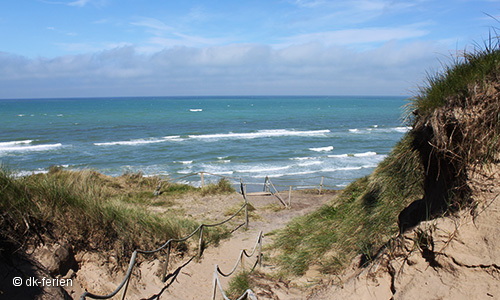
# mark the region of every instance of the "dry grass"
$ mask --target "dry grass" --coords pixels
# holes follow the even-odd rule
[[[350,184],[334,202],[310,214],[292,221],[285,229],[278,232],[274,246],[281,253],[277,258],[283,273],[301,275],[313,264],[319,265],[324,273],[338,273],[355,255],[362,254],[365,261],[369,261],[398,231],[398,214],[412,201],[422,199],[428,204],[434,200],[445,201],[445,209],[460,209],[465,205],[469,205],[467,179],[468,170],[475,169],[475,166],[498,160],[500,145],[500,43],[490,41],[483,49],[475,48],[472,52],[464,53],[441,73],[427,78],[427,85],[420,88],[408,107],[411,115],[407,119],[414,128],[395,147],[392,152],[376,169],[373,174]],[[437,196],[432,193],[444,194]]]
[[[53,166],[48,173],[16,178],[4,168],[0,169],[0,226],[1,232],[0,251],[7,255],[9,251],[53,240],[65,239],[73,245],[76,251],[95,249],[116,251],[118,256],[129,256],[134,249],[152,249],[172,238],[181,238],[192,232],[199,224],[195,221],[180,217],[176,211],[168,208],[172,206],[175,198],[186,193],[215,193],[228,190],[224,182],[206,190],[197,189],[188,185],[174,184],[166,184],[161,196],[156,197],[152,194],[159,181],[157,177],[145,177],[140,174],[126,174],[115,178],[103,175],[91,170],[73,171],[65,171]],[[227,236],[222,229],[210,230],[208,240],[215,243]],[[164,206],[160,213],[149,208]]]

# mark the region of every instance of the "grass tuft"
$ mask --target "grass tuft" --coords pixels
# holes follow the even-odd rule
[[[151,199],[151,184],[154,180],[137,176],[128,176],[122,186],[122,178],[111,178],[90,170],[76,171],[66,171],[52,168],[49,173],[16,178],[3,167],[0,171],[0,225],[2,238],[21,247],[29,241],[35,243],[43,242],[47,239],[65,239],[72,243],[77,251],[91,249],[116,250],[119,255],[129,255],[135,248],[150,249],[171,238],[179,238],[185,236],[197,227],[197,223],[177,216],[173,213],[158,214],[150,211],[145,204]]]

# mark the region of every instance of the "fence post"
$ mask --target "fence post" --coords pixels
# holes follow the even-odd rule
[[[262,237],[262,232],[260,232],[259,243],[259,247],[258,260],[259,268],[263,267],[262,266],[262,241],[263,235]]]
[[[248,206],[248,201],[246,195],[247,194],[244,194],[245,204],[245,226],[247,230],[249,225]]]
[[[200,231],[199,248],[199,258],[201,258],[203,250],[203,227],[204,229],[203,223],[200,227]]]
[[[290,186],[289,191],[288,205],[288,209],[292,208],[291,207],[291,198],[292,186]]]
[[[164,268],[162,276],[162,282],[164,282],[166,281],[167,267],[168,269],[169,258],[171,247],[171,243],[168,244],[166,259]]]
[[[265,192],[269,192],[269,178],[270,177],[266,176],[264,184],[264,188],[263,191]]]
[[[249,221],[248,216],[248,201],[246,195],[246,185],[244,185],[243,181],[240,177],[240,186],[241,192],[244,198],[245,204],[245,229],[248,229],[248,225]]]
[[[204,172],[200,172],[201,180],[201,186],[203,189],[204,185]]]
[[[324,176],[322,176],[320,185],[319,190],[319,194],[321,194],[324,180]]]

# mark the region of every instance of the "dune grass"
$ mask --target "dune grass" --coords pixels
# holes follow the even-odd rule
[[[49,173],[16,178],[6,168],[0,168],[0,220],[1,236],[0,251],[7,246],[1,246],[9,243],[21,248],[27,243],[37,244],[52,240],[65,239],[72,243],[76,250],[115,250],[119,256],[128,255],[135,249],[152,249],[170,239],[184,237],[198,227],[198,222],[180,216],[174,211],[167,210],[161,213],[157,213],[148,208],[152,206],[170,206],[171,199],[189,192],[202,193],[206,192],[187,185],[175,184],[167,185],[164,196],[154,197],[153,192],[160,178],[142,176],[142,174],[126,174],[115,178],[102,175],[92,170],[72,171],[65,171],[58,168],[51,168]],[[206,232],[207,240],[216,243],[221,238],[227,236],[222,229],[212,229]],[[222,183],[220,187],[209,189],[209,193],[217,193],[222,190],[227,191],[226,183]]]
[[[247,290],[252,288],[251,281],[249,277],[249,272],[248,272],[243,271],[233,276],[229,282],[227,291],[226,289],[225,292],[227,297],[231,299],[236,299],[245,293],[246,291]]]
[[[444,66],[444,71],[435,75],[428,75],[426,84],[418,90],[407,107],[409,116],[405,118],[413,128],[394,148],[389,156],[379,164],[373,173],[352,183],[327,205],[312,213],[293,220],[285,229],[277,232],[273,247],[280,253],[276,258],[283,274],[303,275],[311,265],[318,265],[324,273],[338,273],[357,255],[362,254],[362,262],[368,262],[398,231],[398,214],[413,200],[425,199],[425,193],[433,193],[424,186],[430,187],[437,177],[427,178],[426,166],[432,162],[440,164],[437,173],[431,176],[448,176],[446,200],[449,208],[458,203],[457,207],[463,207],[466,196],[466,182],[470,166],[498,160],[500,145],[500,53],[498,40],[489,39],[483,47],[475,47],[473,51],[463,53],[448,66]],[[416,144],[432,148],[427,153]],[[450,172],[442,175],[439,170]]]
[[[484,88],[488,83],[484,80],[497,73],[500,60],[499,43],[499,39],[490,37],[483,45],[477,45],[470,51],[464,51],[456,55],[449,64],[443,64],[443,71],[435,74],[428,73],[426,79],[425,84],[418,88],[415,96],[411,98],[410,108],[408,112],[414,113],[417,118],[422,119],[432,113],[436,108],[444,106],[451,99],[466,99],[476,92],[478,87]]]
[[[415,152],[409,146],[406,138],[396,146],[389,157],[382,162],[372,175],[358,179],[343,190],[331,203],[324,206],[312,213],[295,219],[282,230],[277,232],[273,247],[278,248],[281,254],[276,258],[283,272],[287,274],[300,275],[304,274],[312,263],[318,265],[323,273],[336,273],[356,255],[363,254],[368,261],[382,245],[394,234],[399,231],[396,222],[399,211],[405,207],[408,203],[421,197],[422,191],[420,182],[422,177],[419,159]],[[395,172],[401,176],[392,176]]]

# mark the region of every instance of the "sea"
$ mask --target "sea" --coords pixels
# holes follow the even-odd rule
[[[323,181],[323,188],[341,189],[357,178],[370,174],[410,128],[402,120],[407,97],[324,96],[242,96],[196,97],[71,98],[67,99],[0,99],[0,163],[18,177],[47,172],[52,165],[71,170],[91,169],[112,176],[140,172],[145,176],[158,176],[200,187],[202,171],[204,183],[215,182],[225,177],[236,185],[242,180],[249,190],[261,190],[267,176],[278,190],[318,187]]]

